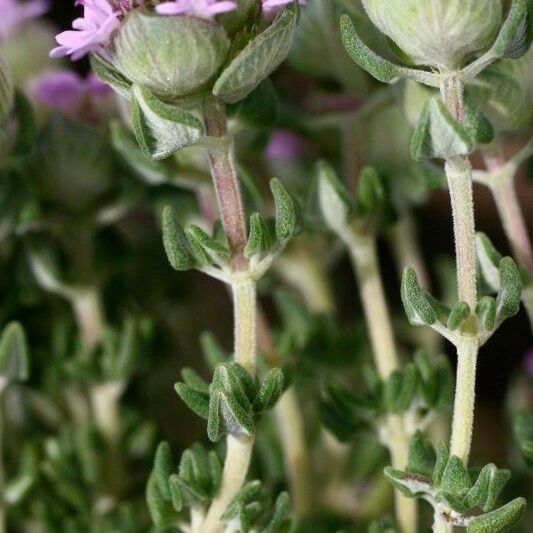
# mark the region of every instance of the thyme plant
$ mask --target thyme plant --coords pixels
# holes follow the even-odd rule
[[[529,233],[523,169],[533,152],[531,137],[533,3],[524,0],[79,0],[72,29],[56,33],[46,0],[0,0],[5,18],[0,23],[0,267],[3,271],[0,346],[0,531],[177,531],[207,533],[367,531],[371,533],[450,532],[459,527],[471,533],[530,530],[532,517],[526,506],[533,458],[532,355],[526,356],[523,369],[506,378],[505,426],[492,420],[487,430],[474,417],[485,398],[476,394],[484,347],[509,334],[506,358],[519,361],[526,346],[517,316],[523,303],[533,328],[533,252]],[[445,199],[452,211],[439,227],[453,236],[454,258],[435,259],[439,230],[418,225],[422,216],[435,221]],[[487,209],[474,193],[475,182],[488,187],[496,204],[481,232],[475,223]],[[511,256],[501,252],[495,230],[501,225]],[[475,446],[501,432],[502,446]]]

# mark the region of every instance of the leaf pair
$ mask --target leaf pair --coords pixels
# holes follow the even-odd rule
[[[433,158],[450,159],[463,155],[468,155],[474,151],[479,144],[485,144],[491,142],[494,136],[494,132],[490,123],[473,103],[466,97],[464,104],[464,116],[461,125],[456,121],[439,96],[433,96],[428,100],[420,117],[412,137],[410,149],[412,158],[416,161]]]
[[[359,175],[357,197],[353,199],[333,168],[328,163],[321,161],[317,166],[318,191],[320,208],[324,219],[327,225],[336,232],[342,234],[350,222],[354,221],[359,227],[372,231],[377,231],[392,221],[394,215],[383,180],[378,175],[374,167],[366,167]]]
[[[264,411],[272,407],[284,391],[284,381],[282,371],[278,368],[273,368],[268,372],[260,385],[256,383],[244,368],[235,362],[219,363],[215,369],[212,382],[210,386],[191,369],[183,369],[182,374],[183,381],[175,385],[176,392],[192,411],[203,418],[207,419],[207,431],[209,437],[214,443],[227,434],[238,436],[251,437],[255,431],[255,418]]]
[[[148,506],[152,520],[156,526],[163,527],[176,523],[179,514],[184,508],[206,503],[215,497],[220,487],[222,476],[222,464],[217,454],[213,451],[207,452],[202,445],[196,444],[184,451],[181,457],[178,472],[176,474],[169,444],[163,441],[158,447],[154,459],[154,465],[147,484],[146,497]]]
[[[436,365],[431,364],[428,356],[420,352],[415,355],[415,364],[408,364],[403,371],[395,370],[385,382],[380,379],[375,370],[368,366],[364,368],[364,375],[367,391],[364,395],[356,395],[337,382],[327,386],[327,394],[322,403],[322,411],[324,422],[341,440],[348,440],[364,426],[375,424],[378,417],[387,414],[400,414],[418,405],[425,409],[445,410],[450,406],[453,393],[453,375],[444,358]]]
[[[509,470],[500,470],[493,464],[486,465],[474,481],[460,459],[455,456],[450,456],[447,446],[442,444],[435,450],[418,431],[411,439],[407,466],[404,472],[390,467],[385,468],[384,474],[394,486],[408,497],[422,497],[447,514],[454,525],[466,527],[468,533],[495,533],[518,523],[522,518],[525,507],[525,499],[518,498],[504,506],[492,511],[500,494],[510,477]],[[485,514],[475,515],[476,508]]]
[[[222,516],[222,520],[232,527],[233,529],[242,533],[248,533],[253,530],[263,533],[282,533],[288,531],[291,523],[289,515],[290,510],[289,503],[289,495],[285,492],[280,493],[276,500],[272,509],[270,509],[271,504],[262,492],[260,482],[256,480],[246,484],[233,499]]]
[[[482,243],[478,248],[478,259],[485,277],[489,277],[498,293],[497,298],[490,296],[484,296],[479,300],[474,313],[476,320],[476,331],[469,332],[477,334],[482,345],[501,323],[507,318],[515,315],[519,310],[522,287],[522,280],[520,272],[516,264],[512,258],[493,255],[494,249],[486,246],[486,240],[478,237],[478,243]],[[465,302],[458,302],[451,308],[443,304],[435,298],[426,290],[421,287],[414,269],[408,267],[404,271],[402,279],[401,292],[402,300],[409,322],[414,325],[430,325],[453,342],[455,332],[466,326],[471,327],[467,321],[473,312]]]
[[[266,255],[277,253],[284,248],[291,239],[300,231],[302,223],[300,207],[295,199],[279,179],[275,178],[270,181],[270,188],[273,196],[275,208],[275,217],[274,221],[266,219],[258,213],[253,213],[250,218],[248,238],[244,254],[250,258],[255,257],[259,260]]]

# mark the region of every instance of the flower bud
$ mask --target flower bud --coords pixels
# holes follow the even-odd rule
[[[219,70],[227,56],[230,46],[230,41],[224,29],[213,22],[192,17],[176,16],[158,16],[145,14],[139,11],[134,11],[128,15],[122,27],[114,40],[113,63],[131,82],[148,88],[155,94],[166,99],[176,99],[190,95],[203,89]]]
[[[399,48],[411,58],[414,63],[434,67],[442,71],[454,70],[462,66],[467,57],[488,47],[495,37],[502,19],[502,0],[362,0],[365,9],[376,26],[396,43]]]
[[[12,109],[14,101],[14,90],[11,77],[7,67],[3,60],[0,57],[0,125],[4,124]]]
[[[73,214],[85,214],[98,208],[114,190],[115,186],[116,167],[113,154],[107,144],[95,131],[57,115],[49,123],[40,136],[34,150],[30,163],[30,172],[35,178],[35,182],[40,198],[54,209]]]

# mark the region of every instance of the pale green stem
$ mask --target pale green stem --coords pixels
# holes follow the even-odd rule
[[[378,373],[383,380],[387,380],[392,373],[400,367],[395,343],[390,314],[387,304],[381,277],[375,239],[368,235],[362,235],[348,227],[341,237],[349,250],[357,279],[363,308],[371,342],[374,357]],[[387,417],[386,439],[385,443],[389,450],[393,467],[399,469],[405,468],[408,457],[409,438],[405,430],[405,422],[402,416],[391,415]],[[410,533],[417,531],[417,504],[415,499],[405,497],[395,490],[396,517],[402,533]]]
[[[100,341],[102,337],[104,329],[104,321],[100,298],[98,291],[94,286],[81,289],[77,289],[70,298],[72,307],[81,336],[85,345],[88,350],[92,350]]]
[[[208,138],[207,147],[211,164],[211,171],[223,227],[227,237],[231,254],[231,264],[234,272],[231,284],[234,312],[234,359],[254,377],[256,370],[257,335],[256,330],[256,282],[248,271],[248,262],[244,255],[244,249],[247,238],[242,198],[235,168],[234,147],[233,137],[228,132],[225,112],[223,107],[215,103],[206,103],[204,107],[204,121]],[[241,488],[246,478],[254,445],[254,438],[239,438],[229,435],[227,439],[227,448],[220,489],[210,506],[198,533],[216,533],[221,531],[223,527],[221,517],[228,505]]]
[[[304,422],[294,387],[290,387],[281,397],[276,404],[275,413],[278,425],[281,442],[284,453],[284,461],[288,476],[289,485],[291,489],[291,502],[293,510],[296,516],[300,517],[308,515],[311,511],[312,497],[312,487],[309,481],[309,474],[310,468],[305,440]]]
[[[528,272],[533,275],[533,249],[524,218],[518,199],[513,178],[513,176],[501,173],[494,176],[490,183],[492,192],[503,224],[504,229],[514,255],[518,263]]]
[[[479,348],[478,339],[474,336],[462,335],[459,339],[457,347],[458,364],[457,371],[457,377],[455,397],[450,450],[451,455],[458,456],[467,466],[470,453],[473,432],[475,397],[476,373],[477,356]]]
[[[453,533],[453,526],[437,508],[434,513],[434,521],[432,529],[433,533]]]

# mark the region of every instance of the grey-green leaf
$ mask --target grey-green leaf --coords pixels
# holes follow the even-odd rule
[[[17,322],[11,322],[3,329],[0,339],[0,377],[8,381],[25,381],[29,376],[29,359],[26,336],[21,324]]]
[[[156,160],[167,158],[180,148],[196,144],[203,135],[204,130],[202,122],[192,114],[174,105],[161,101],[146,88],[133,85],[131,93],[131,100],[133,115],[134,130],[137,141],[142,151],[145,156]]]
[[[249,94],[281,64],[288,54],[291,45],[298,20],[298,5],[292,5],[279,13],[273,23],[248,43],[237,55],[225,69],[217,80],[213,88],[213,94],[227,103],[234,103],[244,98]]]
[[[163,241],[165,250],[170,263],[175,270],[184,271],[194,268],[197,264],[197,262],[185,233],[178,221],[172,208],[168,206],[163,210],[162,223]]]

